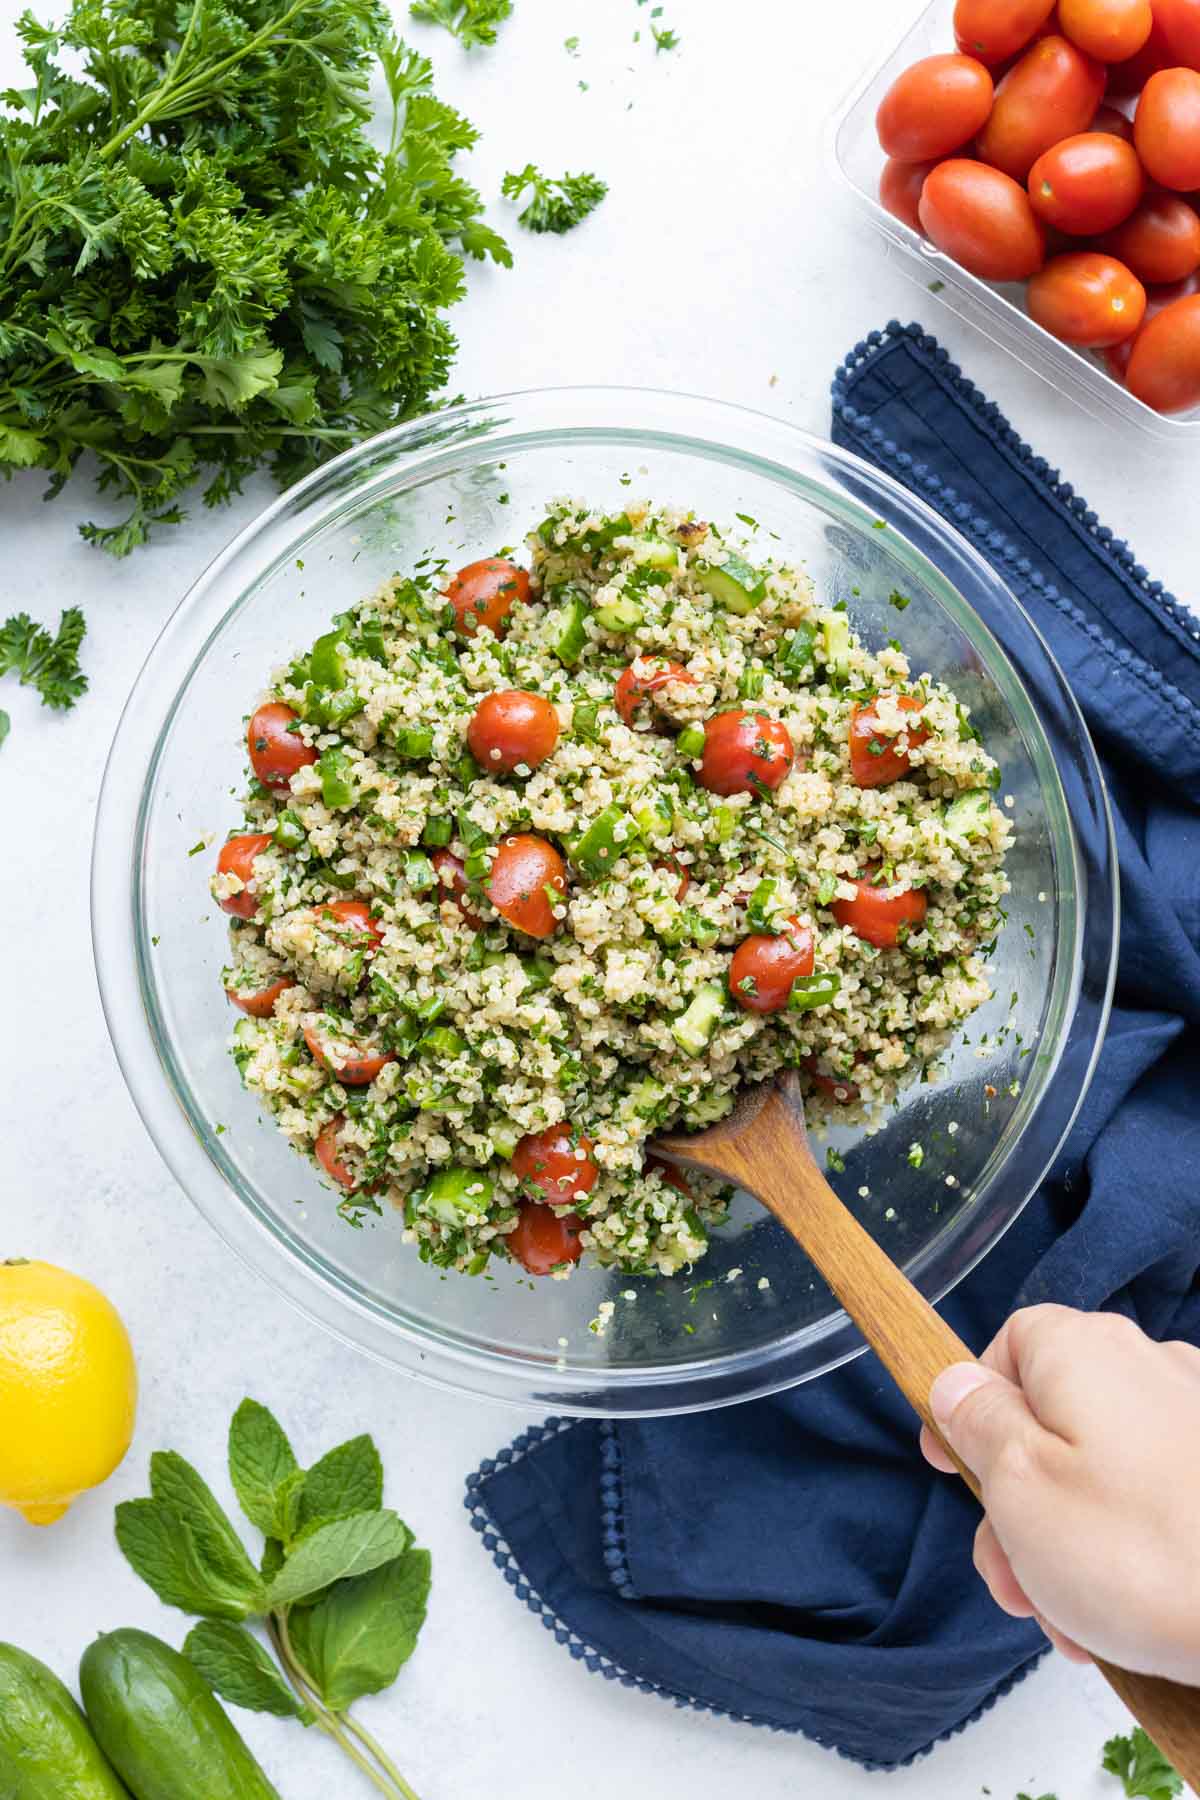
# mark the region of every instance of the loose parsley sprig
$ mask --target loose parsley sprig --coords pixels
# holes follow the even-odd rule
[[[497,27],[512,14],[514,0],[411,0],[410,13],[416,19],[441,25],[458,38],[465,48],[493,45],[496,41]]]
[[[1104,1744],[1102,1768],[1122,1780],[1128,1800],[1173,1800],[1183,1792],[1183,1780],[1142,1727],[1137,1727],[1128,1735],[1115,1735]]]
[[[88,687],[87,678],[79,669],[79,652],[86,629],[83,613],[73,606],[62,611],[55,636],[23,612],[8,618],[0,628],[0,675],[16,673],[22,685],[35,687],[45,705],[58,710],[68,710]],[[8,734],[10,723],[7,713],[0,711],[0,744]]]
[[[596,208],[608,192],[607,184],[591,173],[565,174],[560,178],[547,178],[531,162],[521,170],[504,174],[501,186],[502,196],[518,203],[528,188],[532,197],[518,216],[518,223],[536,233],[564,233],[578,224]]]

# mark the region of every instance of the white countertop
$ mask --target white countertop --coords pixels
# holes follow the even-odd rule
[[[96,1280],[125,1314],[138,1352],[143,1395],[134,1450],[108,1486],[42,1533],[0,1511],[0,1629],[69,1678],[94,1631],[135,1622],[180,1642],[186,1626],[131,1575],[111,1539],[113,1502],[144,1490],[148,1452],[169,1444],[216,1477],[230,1413],[246,1391],[270,1402],[308,1458],[354,1431],[372,1430],[383,1452],[391,1499],[434,1552],[432,1614],[417,1652],[390,1694],[362,1709],[424,1800],[601,1800],[654,1793],[658,1800],[713,1800],[732,1791],[841,1800],[880,1791],[883,1780],[800,1741],[680,1710],[588,1674],[552,1642],[482,1555],[462,1505],[463,1476],[527,1422],[517,1413],[406,1383],[324,1337],[233,1261],[165,1171],[128,1100],[104,1029],[93,974],[86,899],[91,825],[105,754],[129,685],[167,614],[224,540],[264,502],[265,485],[216,517],[203,513],[120,565],[81,543],[73,525],[98,507],[84,482],[44,508],[36,475],[0,487],[5,603],[53,623],[63,603],[86,604],[91,692],[68,718],[54,718],[11,681],[0,694],[13,728],[0,756],[0,797],[7,849],[0,887],[9,1010],[0,1251],[55,1260]],[[484,129],[473,176],[493,196],[503,170],[524,163],[601,172],[612,190],[596,216],[568,238],[533,239],[492,208],[515,248],[515,270],[473,269],[453,384],[467,395],[580,381],[623,382],[707,392],[828,432],[830,375],[852,343],[891,316],[920,317],[1161,578],[1187,599],[1195,570],[1195,497],[1200,458],[1097,427],[911,284],[870,238],[825,158],[826,113],[916,2],[662,0],[682,48],[656,57],[636,0],[520,0],[495,49],[466,56],[438,29],[414,26],[411,37],[436,60],[440,90]],[[1098,1767],[1102,1739],[1121,1724],[1122,1710],[1097,1677],[1052,1660],[968,1732],[885,1784],[896,1800],[1055,1794],[1066,1800],[1114,1794]],[[235,1715],[287,1800],[366,1795],[333,1748],[294,1725]],[[19,74],[10,28],[23,0],[0,0],[0,79]]]

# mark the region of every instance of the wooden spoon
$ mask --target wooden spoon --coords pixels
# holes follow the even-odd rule
[[[651,1153],[671,1163],[694,1167],[733,1181],[760,1200],[800,1244],[924,1423],[935,1433],[977,1499],[982,1497],[979,1482],[938,1433],[928,1402],[935,1376],[952,1364],[976,1358],[844,1205],[819,1170],[808,1143],[800,1084],[795,1071],[786,1071],[776,1081],[746,1088],[728,1119],[698,1134],[667,1134],[652,1141]],[[1200,1690],[1148,1675],[1123,1670],[1098,1660],[1095,1664],[1137,1720],[1195,1790],[1200,1794]]]

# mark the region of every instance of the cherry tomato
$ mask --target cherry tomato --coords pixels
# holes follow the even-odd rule
[[[955,36],[959,50],[993,68],[1008,61],[1027,46],[1047,22],[1054,9],[1055,0],[957,0],[954,15]]]
[[[654,1171],[668,1185],[674,1189],[689,1202],[693,1202],[694,1196],[691,1187],[682,1171],[678,1167],[659,1158],[651,1156],[646,1159],[645,1172]]]
[[[1185,67],[1161,71],[1150,78],[1139,99],[1134,122],[1136,148],[1148,175],[1164,187],[1185,193],[1200,188],[1200,72]]]
[[[1035,160],[1057,141],[1087,130],[1105,93],[1105,69],[1062,36],[1051,36],[1040,39],[1026,52],[998,86],[991,114],[978,139],[977,152],[982,161],[1024,183]]]
[[[968,55],[940,54],[925,58],[904,71],[893,83],[878,108],[876,121],[878,140],[888,156],[911,162],[935,159],[955,151],[972,139],[988,118],[993,98],[993,80],[983,64]]]
[[[1100,349],[1133,335],[1141,325],[1146,309],[1146,290],[1128,268],[1114,258],[1098,252],[1078,252],[1056,257],[1031,279],[1027,292],[1028,312],[1037,323],[1063,341],[1084,348]]]
[[[316,762],[318,753],[292,727],[298,723],[298,715],[283,703],[266,703],[257,709],[251,719],[247,736],[250,761],[255,777],[266,787],[276,791],[288,791],[292,774],[300,768]]]
[[[1145,183],[1140,161],[1133,146],[1110,134],[1093,130],[1063,140],[1038,157],[1029,174],[1028,189],[1033,208],[1046,223],[1075,236],[1090,236],[1111,230],[1129,217],[1143,196]]]
[[[446,590],[446,596],[456,613],[456,629],[460,636],[470,636],[481,627],[488,627],[498,638],[514,603],[529,601],[530,579],[526,570],[504,559],[487,558],[468,565],[458,571]]]
[[[231,988],[226,990],[228,999],[236,1006],[249,1015],[256,1018],[271,1017],[280,994],[297,985],[291,977],[282,977],[255,993],[243,993]]]
[[[484,769],[494,772],[511,773],[520,763],[534,769],[552,754],[559,737],[559,722],[556,710],[547,699],[521,689],[490,693],[481,700],[467,729],[467,741],[472,754]]]
[[[1001,171],[967,159],[952,159],[937,165],[925,182],[920,201],[920,219],[925,231],[935,245],[967,270],[987,280],[1008,281],[1024,279],[1042,267],[1045,257],[1045,234],[1023,187]]]
[[[1200,273],[1194,273],[1187,278],[1172,284],[1148,288],[1146,312],[1142,328],[1174,301],[1200,292]],[[1102,354],[1109,373],[1124,384],[1136,336],[1105,349]]]
[[[339,1113],[325,1124],[315,1140],[314,1154],[332,1180],[349,1191],[357,1186],[356,1178],[338,1155],[338,1144],[341,1132],[345,1124],[345,1115]]]
[[[1187,61],[1172,51],[1160,15],[1164,0],[1152,0],[1153,22],[1149,37],[1141,50],[1129,59],[1109,66],[1107,91],[1110,98],[1126,98],[1139,94],[1151,76],[1161,70]]]
[[[675,876],[678,882],[673,896],[676,902],[683,900],[691,884],[691,877],[688,868],[673,857],[666,860],[655,862],[654,868]]]
[[[759,1014],[775,1013],[786,1008],[795,980],[812,974],[814,965],[814,943],[812,931],[793,916],[786,921],[783,931],[777,935],[754,935],[742,941],[734,952],[729,966],[728,983],[730,993],[745,1010]]]
[[[791,736],[783,724],[764,715],[736,710],[717,714],[707,722],[699,782],[710,792],[722,795],[778,788],[789,772],[795,759]]]
[[[829,1074],[818,1067],[818,1058],[808,1058],[804,1064],[813,1085],[819,1093],[841,1105],[851,1105],[858,1101],[861,1091],[857,1084],[851,1080]]]
[[[851,929],[856,936],[882,949],[894,948],[900,940],[900,933],[903,927],[919,929],[927,914],[927,899],[923,889],[885,888],[875,885],[869,877],[856,882],[857,892],[854,900],[834,900],[831,910],[838,923]]]
[[[558,1124],[536,1134],[528,1134],[519,1140],[512,1157],[512,1167],[519,1177],[540,1187],[550,1201],[559,1205],[584,1197],[594,1186],[599,1174],[599,1168],[593,1154],[593,1144],[587,1136],[565,1124]]]
[[[1133,127],[1132,120],[1113,106],[1105,104],[1099,108],[1088,129],[1091,133],[1102,133],[1115,136],[1132,146],[1133,140]]]
[[[1200,294],[1175,300],[1145,325],[1134,342],[1126,378],[1128,389],[1152,408],[1165,413],[1183,412],[1200,405]]]
[[[483,921],[468,905],[466,899],[469,886],[462,860],[446,848],[438,848],[431,852],[430,860],[436,873],[443,898],[449,890],[466,925],[473,930],[482,929]]]
[[[509,924],[527,935],[541,939],[552,935],[557,927],[547,886],[563,896],[566,891],[566,865],[560,852],[544,838],[530,834],[519,834],[503,839],[498,847],[486,885],[488,897],[499,913]]]
[[[1200,70],[1200,0],[1154,0],[1155,20],[1161,30],[1167,52],[1163,67],[1172,63]]]
[[[557,1214],[548,1204],[525,1199],[519,1203],[517,1224],[503,1240],[511,1257],[523,1266],[533,1276],[549,1276],[557,1266],[577,1262],[583,1253],[580,1234],[584,1228],[583,1222],[573,1214]]]
[[[245,919],[252,918],[258,908],[253,885],[253,863],[273,842],[272,834],[246,834],[229,839],[221,848],[217,861],[217,874],[235,874],[243,883],[242,890],[220,901],[221,908],[232,915]]]
[[[1062,33],[1087,55],[1105,63],[1126,61],[1144,49],[1153,28],[1154,18],[1150,0],[1058,0],[1058,22]]]
[[[914,163],[905,163],[891,157],[885,164],[880,178],[879,197],[881,205],[917,233],[922,229],[919,214],[919,201],[926,177],[937,165],[937,160]]]
[[[353,1051],[340,1061],[336,1061],[330,1051],[323,1028],[319,1024],[304,1027],[304,1038],[313,1058],[342,1084],[348,1086],[365,1086],[374,1080],[385,1066],[395,1059],[392,1053],[384,1051]],[[339,1034],[336,1042],[344,1041]]]
[[[1146,197],[1134,213],[1117,229],[1109,233],[1098,247],[1125,263],[1142,282],[1149,285],[1173,284],[1185,280],[1200,267],[1200,213],[1178,194],[1154,193]]]
[[[343,900],[322,904],[314,910],[319,924],[343,941],[364,949],[366,956],[372,956],[383,941],[383,930],[372,915],[369,904],[360,900]],[[344,931],[338,931],[338,925],[350,928]]]
[[[614,705],[624,723],[631,726],[638,707],[644,699],[653,695],[672,683],[694,684],[694,676],[679,663],[664,658],[651,656],[639,656],[618,677],[614,690]]]
[[[852,776],[858,786],[868,788],[889,784],[907,773],[910,766],[908,749],[924,743],[929,737],[928,727],[915,725],[906,729],[907,747],[899,747],[896,735],[888,735],[880,726],[876,701],[853,707],[849,730],[849,744]],[[922,703],[910,695],[894,696],[898,708],[907,713],[920,713]]]

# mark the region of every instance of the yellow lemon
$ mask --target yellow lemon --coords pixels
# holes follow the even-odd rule
[[[133,1435],[138,1383],[131,1343],[121,1318],[106,1297],[89,1281],[43,1261],[0,1261],[0,1503],[15,1508],[31,1523],[45,1525],[60,1518],[77,1495],[105,1480],[124,1457]]]

